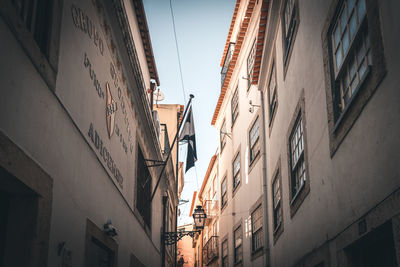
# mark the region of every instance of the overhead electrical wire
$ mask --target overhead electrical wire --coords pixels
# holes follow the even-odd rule
[[[178,43],[177,36],[176,32],[175,19],[172,6],[172,0],[169,1],[170,5],[170,8],[172,19],[173,26],[174,36],[176,47],[178,60],[180,75],[180,77],[184,101],[186,104],[186,92],[184,87],[184,83],[182,71],[181,61],[180,56]]]

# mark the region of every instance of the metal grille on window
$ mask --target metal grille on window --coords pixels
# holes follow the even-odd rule
[[[250,157],[250,163],[253,162],[256,157],[259,153],[260,152],[259,139],[259,128],[258,117],[252,126],[252,127],[249,133],[250,152],[249,159]]]
[[[274,113],[277,102],[276,89],[276,81],[275,66],[275,62],[272,63],[271,71],[269,79],[268,87],[269,105],[269,112],[270,120],[271,120]]]
[[[365,0],[348,0],[343,2],[338,16],[335,22],[331,37],[332,41],[332,51],[334,62],[335,74],[335,78],[338,85],[336,90],[336,94],[338,98],[337,105],[339,113],[342,113],[347,106],[365,77],[369,67],[372,63],[370,48],[370,43],[366,20],[366,5]]]
[[[295,126],[290,139],[291,163],[291,186],[292,196],[293,198],[296,194],[303,186],[306,181],[306,176],[305,165],[304,152],[303,129],[302,119],[300,115],[299,116]]]
[[[242,230],[240,225],[234,232],[234,262],[237,263],[241,261],[242,259]]]
[[[240,182],[240,153],[239,153],[234,160],[233,165],[233,183],[235,189],[237,187]]]
[[[282,217],[281,200],[280,181],[277,173],[277,177],[276,175],[273,185],[273,200],[274,218],[273,216],[274,222],[274,229],[277,229],[280,225],[282,221]]]
[[[236,87],[235,91],[232,97],[231,104],[232,121],[232,125],[234,124],[238,116],[239,111],[238,107],[239,103],[239,100],[238,87]]]
[[[52,1],[48,0],[12,0],[12,3],[27,30],[32,33],[34,39],[40,49],[44,53],[46,54],[49,43],[50,24],[50,20],[52,5]]]
[[[255,39],[252,46],[247,59],[247,71],[248,85],[248,89],[250,88],[252,81],[253,74],[253,70],[255,59],[255,58],[256,40],[257,39]]]
[[[252,251],[254,252],[261,248],[263,245],[263,241],[262,243],[263,237],[262,224],[262,209],[261,205],[257,207],[257,208],[251,215],[251,220],[252,226],[251,224],[252,230]]]

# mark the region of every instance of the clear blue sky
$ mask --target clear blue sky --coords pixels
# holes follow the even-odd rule
[[[147,18],[154,53],[160,81],[160,89],[165,96],[164,104],[171,104],[175,103],[186,104],[190,94],[194,94],[193,107],[196,135],[198,161],[196,163],[196,167],[188,171],[185,176],[185,184],[181,199],[190,200],[189,204],[181,205],[181,217],[178,222],[179,225],[194,221],[187,217],[189,212],[193,191],[198,190],[202,182],[210,160],[218,145],[218,131],[210,124],[220,91],[220,64],[236,0],[171,0],[174,16],[185,91],[185,101],[180,78],[178,59],[175,43],[172,18],[169,0],[143,0]],[[181,162],[185,160],[186,150],[180,149]]]

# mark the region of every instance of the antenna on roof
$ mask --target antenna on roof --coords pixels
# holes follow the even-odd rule
[[[154,100],[156,101],[156,105],[157,105],[159,101],[163,101],[165,98],[164,94],[161,92],[159,88],[156,88],[158,89],[154,91],[153,94]]]

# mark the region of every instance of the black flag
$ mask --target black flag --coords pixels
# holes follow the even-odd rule
[[[179,141],[186,141],[188,144],[187,151],[186,168],[185,172],[187,172],[190,168],[194,166],[195,161],[197,161],[197,154],[196,149],[195,134],[194,123],[193,118],[192,107],[190,106],[186,120],[184,123],[179,139]]]

